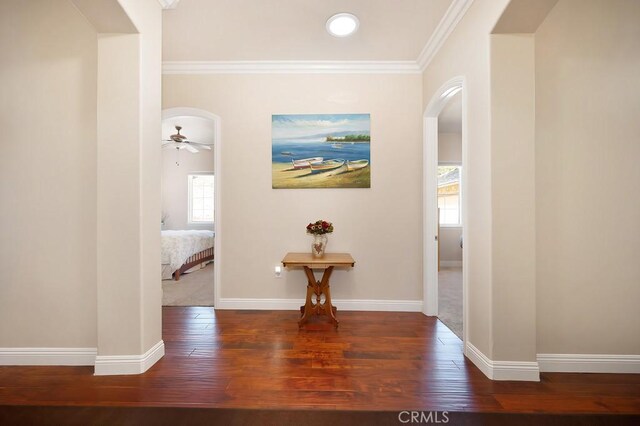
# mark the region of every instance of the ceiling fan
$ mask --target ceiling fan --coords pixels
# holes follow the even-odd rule
[[[178,150],[185,149],[192,153],[198,153],[199,151],[197,148],[208,150],[212,150],[209,145],[191,141],[188,140],[186,136],[180,133],[182,127],[178,125],[175,126],[177,133],[170,136],[170,139],[162,141],[162,148],[174,148]]]

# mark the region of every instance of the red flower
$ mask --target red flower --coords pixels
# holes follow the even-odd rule
[[[331,233],[335,230],[334,229],[332,223],[324,220],[318,220],[315,222],[309,223],[306,227],[307,233],[314,235],[321,235]]]

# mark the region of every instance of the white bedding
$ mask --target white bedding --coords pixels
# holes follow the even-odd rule
[[[161,232],[161,261],[163,268],[163,275],[165,270],[170,271],[171,274],[181,267],[189,257],[197,253],[214,246],[214,240],[215,232],[207,230],[167,230]]]

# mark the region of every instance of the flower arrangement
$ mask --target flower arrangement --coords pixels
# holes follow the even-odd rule
[[[309,223],[306,228],[307,234],[317,235],[321,235],[325,234],[332,233],[334,229],[332,223],[323,220],[319,220],[313,223]]]

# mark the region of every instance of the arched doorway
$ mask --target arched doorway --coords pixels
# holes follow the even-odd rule
[[[176,119],[185,120],[203,120],[207,122],[206,128],[210,130],[213,134],[214,172],[215,170],[214,191],[214,228],[215,232],[214,247],[215,258],[214,281],[214,306],[219,306],[222,282],[221,281],[221,268],[222,266],[221,251],[223,237],[222,224],[221,181],[222,183],[221,150],[221,122],[220,117],[208,111],[196,108],[184,107],[175,107],[162,110],[162,119],[163,127],[167,125],[171,126],[177,123]]]
[[[438,247],[440,243],[438,237],[438,117],[454,95],[461,92],[462,100],[461,138],[462,142],[462,164],[468,164],[467,157],[468,153],[467,144],[467,91],[464,77],[459,76],[451,79],[445,83],[436,91],[425,109],[423,120],[423,209],[423,314],[431,316],[438,316]],[[463,244],[462,251],[462,310],[463,334],[462,339],[466,346],[468,314],[467,292],[468,282],[467,274],[468,252],[468,244]],[[461,168],[461,172],[462,216],[462,223],[467,224],[468,210],[467,206],[468,194],[465,168]],[[467,241],[468,228],[464,225],[462,235],[463,241]]]

